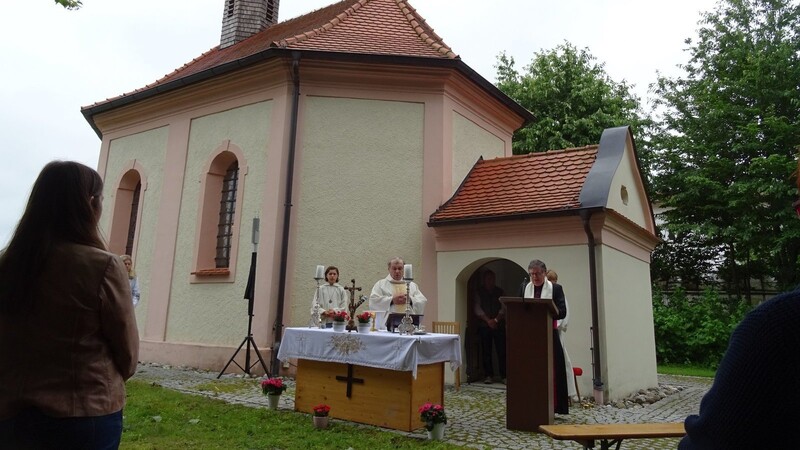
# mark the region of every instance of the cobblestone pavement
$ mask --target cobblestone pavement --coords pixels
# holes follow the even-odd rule
[[[445,441],[468,448],[495,449],[582,449],[578,442],[553,440],[544,434],[506,430],[505,425],[505,389],[504,385],[463,384],[458,392],[449,384],[445,391],[445,403],[449,420],[446,428]],[[650,405],[626,409],[611,406],[571,407],[569,415],[556,415],[555,424],[616,423],[681,422],[688,415],[697,412],[700,400],[710,386],[712,379],[659,375],[660,384],[680,386],[682,390]],[[207,396],[238,404],[254,407],[267,407],[267,401],[255,382],[252,389],[237,390],[231,393],[213,390],[214,383],[228,383],[241,379],[242,375],[225,375],[217,381],[217,373],[151,364],[141,364],[134,379],[156,383],[166,388],[190,394]],[[645,449],[675,449],[679,439],[651,439],[647,440],[627,440],[621,445],[624,450]],[[279,409],[294,410],[294,380],[286,380],[288,385],[286,393],[281,396]],[[387,431],[414,436],[424,436],[424,428],[411,433]]]

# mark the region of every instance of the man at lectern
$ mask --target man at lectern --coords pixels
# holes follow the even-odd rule
[[[403,278],[404,272],[404,260],[398,256],[391,258],[388,262],[388,273],[387,277],[376,282],[371,292],[369,299],[369,309],[372,311],[383,311],[399,313],[405,313],[407,300],[411,302],[411,313],[420,315],[424,313],[424,308],[427,301],[426,297],[420,291],[416,283],[410,281],[410,293],[406,292],[407,286],[406,282]]]
[[[529,263],[528,270],[531,282],[526,285],[524,292],[524,298],[552,299],[558,310],[558,314],[553,317],[553,343],[555,389],[554,396],[554,413],[569,414],[569,402],[566,375],[565,360],[557,326],[557,320],[563,319],[566,315],[566,306],[565,297],[562,286],[556,283],[551,283],[546,277],[547,268],[544,262],[534,259]]]

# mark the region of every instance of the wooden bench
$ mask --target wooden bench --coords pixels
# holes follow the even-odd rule
[[[684,423],[639,423],[637,424],[575,424],[543,425],[539,426],[539,430],[554,439],[561,440],[572,440],[582,444],[584,449],[593,449],[596,441],[600,441],[600,450],[610,450],[616,444],[615,448],[619,450],[623,439],[671,438],[685,436]]]

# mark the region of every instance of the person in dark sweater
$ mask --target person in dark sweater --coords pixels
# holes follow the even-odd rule
[[[728,348],[720,364],[712,387],[702,400],[698,414],[689,416],[685,421],[686,436],[679,443],[679,450],[710,449],[783,449],[797,448],[797,438],[793,431],[800,418],[800,331],[800,289],[777,296],[762,304],[749,313],[732,334]]]
[[[484,383],[491,384],[493,379],[492,342],[495,346],[498,362],[498,368],[502,382],[505,383],[506,375],[506,347],[505,308],[499,299],[504,295],[504,291],[496,285],[496,274],[491,270],[486,270],[482,275],[483,284],[477,290],[473,308],[475,315],[481,320],[478,324],[478,333],[480,337],[482,349],[482,363],[485,376]]]

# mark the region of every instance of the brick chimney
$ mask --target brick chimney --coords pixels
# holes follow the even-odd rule
[[[277,23],[278,17],[279,0],[225,0],[220,45],[221,49],[235,44]]]

